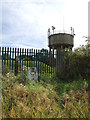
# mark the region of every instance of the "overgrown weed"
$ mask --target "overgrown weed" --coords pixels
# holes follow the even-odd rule
[[[13,76],[15,75],[11,73],[7,73],[2,79],[2,88],[3,97],[2,101],[3,105],[2,107],[3,113],[3,118],[89,118],[89,100],[88,102],[89,96],[89,91],[87,91],[88,85],[87,81],[83,81],[82,86],[81,83],[82,80],[81,80],[77,82],[75,81],[71,83],[59,82],[57,85],[54,81],[54,84],[51,84],[52,82],[51,78],[49,82],[41,80],[41,81],[37,83],[33,81],[27,82],[24,84],[21,82],[17,81],[18,76]]]

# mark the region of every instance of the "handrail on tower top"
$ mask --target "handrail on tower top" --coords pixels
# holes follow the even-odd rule
[[[50,27],[48,30],[48,37],[52,35],[62,33],[71,34],[72,36],[76,35],[74,33],[74,28],[70,27],[72,28],[69,30],[58,30],[50,31]]]

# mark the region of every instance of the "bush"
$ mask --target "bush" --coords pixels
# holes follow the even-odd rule
[[[79,48],[74,51],[75,52],[70,51],[66,52],[65,56],[64,57],[64,64],[65,62],[63,69],[62,69],[58,71],[57,72],[57,76],[61,79],[65,80],[66,82],[69,78],[70,81],[70,78],[73,82],[74,79],[78,79],[80,76],[84,79],[89,79],[90,77],[90,73],[89,75],[90,71],[89,62],[90,57],[87,50],[88,50],[86,46],[85,48]]]

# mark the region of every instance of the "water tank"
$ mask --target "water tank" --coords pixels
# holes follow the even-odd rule
[[[48,46],[50,49],[54,49],[52,48],[57,49],[63,49],[68,48],[72,49],[72,48],[74,45],[74,35],[73,34],[65,33],[53,33],[55,34],[48,35]]]

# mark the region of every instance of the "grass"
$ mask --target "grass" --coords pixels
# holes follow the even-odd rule
[[[88,89],[88,81],[83,81],[82,77],[78,80],[71,82],[64,82],[60,80],[57,80],[57,78],[50,78],[50,76],[46,75],[42,75],[39,82],[29,81],[26,76],[21,76],[24,74],[20,74],[19,77],[14,75],[13,73],[8,73],[4,76],[2,76],[2,91],[3,97],[2,102],[3,118],[90,118],[89,113],[89,107],[90,109],[89,102],[89,95],[90,91]],[[26,74],[25,72],[24,75]],[[23,80],[24,78],[24,82]]]

